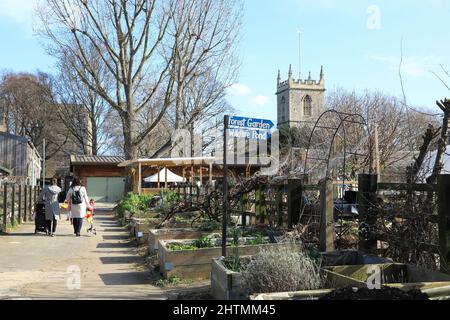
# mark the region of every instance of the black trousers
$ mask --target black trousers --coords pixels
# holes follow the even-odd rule
[[[82,227],[83,223],[83,218],[74,218],[72,219],[73,221],[74,233],[76,234],[80,234],[81,232]]]
[[[55,233],[56,231],[57,225],[57,221],[55,218],[52,222],[52,220],[46,220],[46,228],[49,233],[50,231],[51,229],[51,233]]]

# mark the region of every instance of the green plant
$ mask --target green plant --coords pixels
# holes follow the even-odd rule
[[[150,210],[150,204],[154,197],[150,195],[138,195],[133,193],[129,193],[121,200],[116,208],[116,212],[120,217],[124,217],[126,211],[132,214],[136,214]]]
[[[281,292],[287,292],[307,290],[315,290],[324,287],[324,280],[321,274],[319,265],[313,260],[309,256],[307,252],[303,250],[299,250],[298,246],[292,245],[285,245],[283,246],[270,248],[261,250],[261,252],[253,257],[249,263],[242,267],[241,274],[246,289],[249,294],[262,292],[266,293]]]
[[[218,230],[220,230],[222,226],[220,222],[213,220],[209,220],[211,221],[206,221],[202,223],[198,229],[199,231],[210,232]]]
[[[224,266],[229,270],[235,272],[239,272],[241,269],[241,260],[239,256],[238,255],[234,255],[234,256],[227,257],[223,262]]]
[[[166,205],[170,206],[170,205],[178,203],[182,201],[182,199],[181,195],[174,191],[164,191],[161,195],[164,205]]]
[[[247,241],[247,245],[263,245],[268,243],[268,240],[264,238],[261,234],[256,234],[256,236],[254,238]]]
[[[232,237],[233,238],[232,243],[233,246],[238,247],[239,245],[239,240],[242,236],[242,230],[237,228],[233,228],[231,231]]]
[[[214,240],[207,236],[205,236],[197,240],[193,241],[192,245],[199,249],[206,248],[212,248],[216,246],[216,244]]]
[[[183,283],[189,283],[189,281],[185,280],[182,279],[176,276],[173,276],[168,279],[159,279],[155,284],[160,287],[175,286],[177,286]]]
[[[168,245],[169,250],[174,251],[192,250],[196,250],[199,248],[191,244],[184,244],[176,243],[172,243]]]
[[[206,236],[203,237],[194,241],[190,243],[172,243],[168,244],[168,246],[169,250],[173,251],[192,250],[196,250],[206,248],[212,248],[216,247],[216,244],[214,240]]]

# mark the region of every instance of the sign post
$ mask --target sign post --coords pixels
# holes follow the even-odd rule
[[[227,246],[227,241],[228,207],[228,169],[227,158],[228,136],[228,131],[230,119],[229,115],[224,115],[224,139],[223,162],[223,213],[222,244],[222,256],[226,258]]]
[[[227,237],[228,215],[228,167],[227,158],[228,136],[235,138],[242,138],[250,140],[269,140],[270,136],[270,131],[274,126],[273,122],[269,120],[235,116],[231,117],[225,114],[224,119],[224,139],[223,162],[223,217],[222,240],[222,256],[226,257],[227,249]]]

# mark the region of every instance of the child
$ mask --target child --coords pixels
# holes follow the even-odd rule
[[[90,228],[86,231],[95,235],[97,235],[96,230],[94,227],[94,207],[95,203],[93,199],[91,199],[89,203],[89,207],[86,214],[86,218],[90,225]]]

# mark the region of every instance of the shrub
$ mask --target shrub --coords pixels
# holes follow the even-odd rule
[[[206,221],[202,223],[198,229],[199,231],[210,232],[218,230],[221,230],[222,226],[222,225],[220,222],[213,220],[209,221]]]
[[[314,290],[322,288],[324,280],[321,274],[319,265],[309,257],[308,253],[293,246],[285,246],[262,249],[260,253],[254,256],[249,263],[242,267],[242,276],[246,289],[249,294],[260,293],[287,292],[309,290]]]
[[[174,191],[164,191],[162,195],[163,201],[163,203],[167,205],[171,205],[176,204],[182,201],[182,199],[181,195]]]
[[[154,196],[148,195],[139,195],[130,193],[122,199],[118,205],[116,210],[119,216],[122,217],[124,216],[125,212],[130,212],[131,214],[135,214],[147,211],[151,208],[149,206]]]

